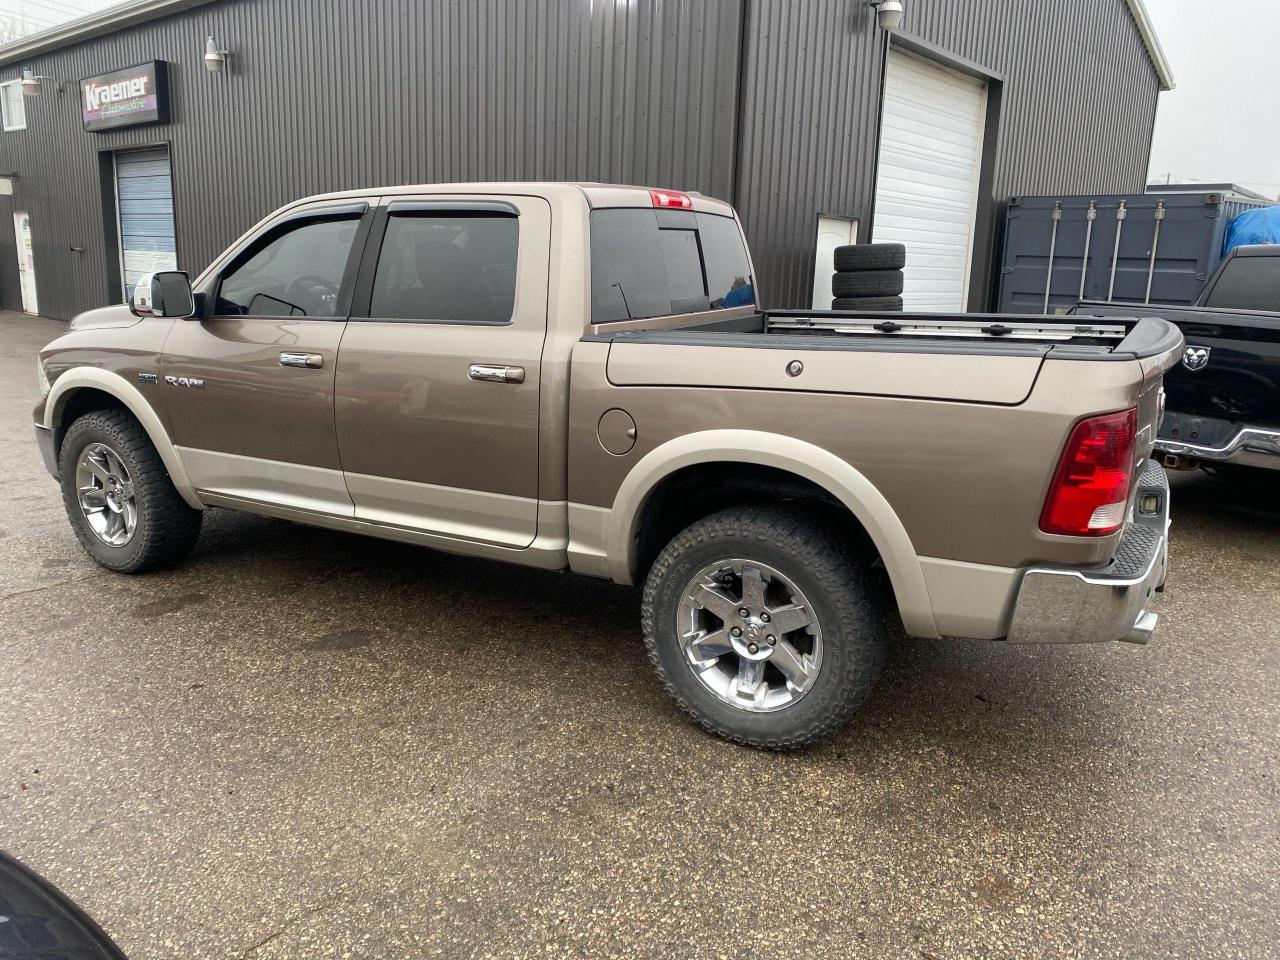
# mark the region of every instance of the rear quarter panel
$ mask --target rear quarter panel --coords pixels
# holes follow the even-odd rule
[[[704,431],[735,429],[794,437],[838,456],[868,478],[893,507],[919,556],[1007,567],[1043,562],[1094,564],[1109,560],[1119,536],[1091,539],[1045,535],[1037,528],[1045,494],[1071,427],[1083,416],[1135,406],[1143,376],[1136,361],[1035,360],[1029,392],[1009,403],[859,393],[858,359],[848,365],[846,382],[836,390],[829,374],[810,382],[803,373],[782,390],[772,368],[781,376],[793,353],[772,347],[738,348],[732,352],[751,355],[734,367],[744,372],[733,386],[725,384],[724,356],[716,356],[716,373],[693,378],[696,385],[677,383],[619,384],[613,381],[609,341],[582,341],[575,350],[571,391],[569,501],[608,509],[627,475],[639,460],[673,438]],[[636,422],[636,445],[620,457],[604,450],[596,432],[601,415],[614,407],[626,410]],[[648,379],[679,379],[670,372],[686,370],[701,348],[663,344],[645,350],[644,367],[656,371]],[[939,389],[924,365],[911,374],[909,362],[897,385],[879,382],[883,391],[927,393]],[[1022,388],[961,383],[972,396],[1015,396]],[[1004,358],[1009,384],[1024,382],[1024,357]],[[1144,399],[1154,423],[1155,390]],[[1000,369],[986,370],[991,379],[1002,379]],[[1147,453],[1154,437],[1143,438]],[[619,369],[631,370],[629,359]]]

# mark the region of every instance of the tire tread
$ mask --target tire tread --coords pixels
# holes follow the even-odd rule
[[[896,297],[902,294],[904,287],[904,274],[897,270],[869,270],[860,272],[834,273],[832,279],[832,290],[835,297],[847,298],[854,297]]]
[[[832,309],[842,311],[901,312],[905,303],[900,295],[895,297],[872,297],[838,298],[834,299]]]
[[[833,261],[836,272],[859,272],[871,270],[899,270],[906,266],[906,246],[898,243],[869,243],[838,246],[834,252]]]

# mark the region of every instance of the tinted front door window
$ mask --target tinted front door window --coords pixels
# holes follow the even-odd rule
[[[359,215],[346,217],[311,220],[287,225],[280,231],[268,235],[244,253],[222,277],[216,311],[220,315],[279,316],[328,318],[335,315],[344,276],[359,222]]]

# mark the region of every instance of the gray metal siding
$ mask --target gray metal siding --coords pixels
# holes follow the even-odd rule
[[[736,201],[742,211],[767,304],[805,304],[810,288],[817,213],[857,216],[866,232],[873,188],[882,35],[860,0],[224,0],[32,58],[37,70],[67,84],[62,99],[49,90],[27,103],[28,130],[0,135],[0,173],[19,173],[15,198],[0,198],[0,217],[20,208],[31,212],[41,308],[59,318],[118,298],[112,219],[103,202],[99,151],[158,144],[171,147],[178,264],[195,273],[250,224],[285,201],[316,192],[393,183],[486,179],[587,179],[670,185]],[[983,200],[987,229],[997,222],[997,199],[1012,194],[1141,190],[1159,83],[1124,0],[1088,0],[1052,5],[1034,0],[908,0],[904,32],[1001,73],[1005,89],[991,189]],[[173,123],[93,134],[82,131],[78,115],[78,79],[154,58],[170,62]],[[0,232],[0,303],[18,302],[14,239]],[[228,72],[210,76],[201,63],[205,35],[213,34],[234,53]],[[0,68],[0,79],[18,75],[14,64]]]
[[[180,268],[197,272],[257,219],[289,200],[316,192],[406,182],[525,179],[639,182],[731,196],[740,28],[737,0],[625,3],[597,0],[225,0],[36,58],[38,70],[67,84],[62,99],[49,89],[28,104],[28,130],[0,135],[0,172],[18,171],[17,196],[0,200],[0,213],[27,208],[32,216],[38,282],[43,312],[61,318],[120,297],[108,254],[97,152],[165,142],[171,147]],[[84,133],[78,114],[78,79],[151,59],[169,60],[174,122],[101,133]],[[0,241],[0,287],[5,307],[18,298],[13,236]],[[203,68],[204,37],[210,33],[234,53],[228,72],[212,76]],[[11,64],[0,76],[18,75]]]
[[[988,233],[987,247],[974,253],[977,272],[986,271],[1003,198],[1022,193],[1141,192],[1146,177],[1159,81],[1125,0],[1082,0],[1052,4],[1034,0],[909,0],[901,30],[905,44],[917,41],[983,67],[999,78],[1000,110],[990,190],[979,200],[979,233]],[[765,298],[770,304],[806,306],[812,282],[814,236],[818,211],[860,219],[860,240],[867,241],[873,194],[883,37],[870,10],[847,0],[749,0],[745,43],[739,192],[736,200],[751,239]]]

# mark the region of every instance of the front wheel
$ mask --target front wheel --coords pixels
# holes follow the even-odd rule
[[[646,582],[642,610],[645,644],[659,675],[680,707],[708,730],[733,741],[767,749],[796,749],[815,743],[839,729],[868,698],[885,658],[886,632],[876,593],[842,544],[807,513],[792,509],[748,506],[731,508],[694,523],[671,541],[655,561]]]
[[[186,556],[195,544],[201,524],[202,513],[189,507],[174,487],[161,458],[139,422],[125,409],[112,409],[85,414],[70,426],[61,444],[59,462],[63,498],[68,517],[81,544],[94,560],[111,570],[135,574],[170,564]]]

